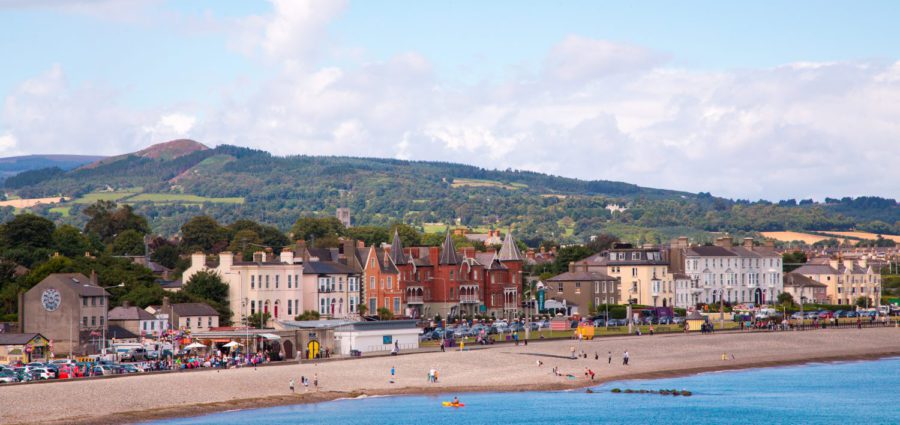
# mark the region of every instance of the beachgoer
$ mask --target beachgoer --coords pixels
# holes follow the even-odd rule
[[[443,338],[440,343],[440,346],[441,352],[445,352],[445,344]]]
[[[623,355],[623,365],[626,365],[626,367],[629,363],[629,356],[630,358],[628,351],[626,350]]]
[[[458,397],[454,396],[453,401],[452,399],[452,404],[455,405],[459,405],[459,401]]]
[[[435,370],[434,373],[434,382],[437,383],[439,378],[439,374],[438,370]]]
[[[608,353],[608,364],[611,365],[612,356],[612,352],[610,350]]]
[[[318,391],[318,375],[319,374],[315,373],[314,376],[313,384],[315,391]]]
[[[570,346],[570,355],[571,359],[575,359],[575,348],[574,346]]]
[[[295,391],[294,379],[292,377],[289,382],[289,388],[291,392],[292,393],[296,392]]]
[[[599,358],[599,356],[597,352],[595,352],[595,360],[598,360]]]
[[[394,382],[395,372],[395,368],[393,365],[390,370],[390,375],[391,377],[389,382],[392,383]]]
[[[593,381],[595,377],[595,372],[593,370],[589,369],[588,370],[590,377],[591,381]]]

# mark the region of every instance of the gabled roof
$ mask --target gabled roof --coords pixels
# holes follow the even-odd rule
[[[373,248],[372,251],[373,255],[375,255],[376,262],[381,272],[395,274],[400,272],[396,267],[393,262],[390,258],[386,258],[386,251],[382,248]]]
[[[139,337],[139,336],[119,326],[115,325],[109,325],[107,331],[107,335],[109,338],[124,339],[135,339]]]
[[[44,337],[42,334],[36,333],[0,333],[0,345],[22,345],[26,344],[38,336]]]
[[[95,284],[87,277],[80,273],[54,273],[47,276],[42,282],[47,281],[57,282],[64,285],[68,285],[72,289],[81,296],[109,296],[109,293],[103,288]]]
[[[401,240],[397,229],[396,228],[391,245],[391,249],[390,253],[391,257],[396,265],[404,265],[408,263],[406,256],[403,251]]]
[[[204,303],[177,303],[175,304],[171,304],[175,314],[182,317],[193,316],[219,316],[218,312],[210,306]]]
[[[806,264],[791,272],[791,273],[807,275],[834,274],[838,274],[838,271],[832,268],[830,264]]]
[[[523,261],[524,259],[519,249],[511,232],[507,232],[498,255],[498,259],[501,261]]]
[[[135,306],[126,307],[120,306],[114,308],[108,312],[108,320],[153,320],[156,318],[148,312]]]
[[[444,243],[442,245],[439,261],[438,263],[442,265],[453,265],[458,264],[461,262],[459,257],[455,249],[452,239],[451,234],[448,229]]]
[[[785,287],[827,287],[827,285],[823,284],[794,271],[783,275],[783,282]]]

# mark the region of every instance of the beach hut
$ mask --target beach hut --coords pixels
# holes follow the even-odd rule
[[[706,322],[706,318],[697,311],[695,310],[686,317],[685,322],[689,332],[697,332],[701,331],[701,326]]]

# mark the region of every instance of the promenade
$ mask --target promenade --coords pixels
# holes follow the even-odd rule
[[[639,377],[660,377],[714,370],[769,366],[816,361],[869,358],[900,355],[900,328],[874,328],[870,329],[832,329],[800,332],[738,333],[609,337],[592,341],[559,340],[530,342],[528,346],[500,345],[478,350],[418,353],[398,356],[377,357],[299,365],[295,363],[268,367],[141,375],[111,379],[64,381],[33,385],[0,386],[1,423],[122,423],[161,417],[190,415],[222,410],[319,401],[360,395],[479,391],[512,391],[572,388],[591,384],[583,377],[585,367],[596,372],[596,382]],[[299,380],[301,375],[311,379],[318,375],[319,387],[305,391]],[[427,382],[427,373],[432,367],[440,373],[438,383]],[[588,358],[570,359],[571,347],[588,354]],[[550,371],[555,367],[576,378],[558,377]],[[630,366],[622,366],[622,355],[627,350],[631,356]],[[292,377],[297,385],[297,394],[290,394],[288,383]],[[396,383],[389,383],[391,366],[397,370]],[[607,354],[613,352],[613,364],[608,364]]]

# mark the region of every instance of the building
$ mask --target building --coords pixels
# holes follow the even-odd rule
[[[34,361],[47,361],[51,359],[49,340],[39,333],[0,333],[0,364],[8,364],[20,362],[27,363]]]
[[[373,321],[348,323],[334,328],[334,342],[335,352],[344,355],[350,355],[352,351],[358,351],[362,353],[385,351],[390,351],[396,348],[403,350],[414,350],[419,348],[419,335],[420,331],[415,320],[395,320],[391,321]]]
[[[651,306],[660,306],[665,307],[674,305],[675,293],[675,288],[672,275],[669,271],[669,264],[665,251],[659,247],[647,247],[637,248],[629,244],[617,244],[614,248],[594,255],[570,265],[570,271],[581,271],[596,272],[620,279],[621,286],[617,303],[622,304],[630,303]]]
[[[688,309],[688,308],[697,306],[692,295],[699,287],[699,282],[692,280],[690,275],[683,273],[673,272],[672,276],[675,289],[674,292],[675,299],[674,303],[675,307]]]
[[[827,290],[827,285],[818,282],[804,275],[792,272],[784,274],[784,292],[790,294],[793,298],[795,302],[810,303],[828,303]]]
[[[367,301],[367,314],[376,315],[379,309],[386,309],[396,316],[404,315],[405,311],[403,298],[404,292],[400,282],[400,273],[391,257],[388,249],[370,246],[367,250],[363,264],[365,283],[364,293]]]
[[[477,243],[487,247],[498,245],[501,245],[503,240],[500,230],[489,229],[487,233],[470,233],[466,232],[462,235],[468,240]]]
[[[585,316],[591,313],[593,309],[602,304],[618,304],[621,298],[620,278],[613,277],[600,272],[584,271],[583,270],[566,272],[548,279],[544,281],[545,300],[552,300],[565,305],[569,315],[578,314]]]
[[[107,315],[109,293],[97,284],[96,273],[89,278],[79,273],[55,273],[46,277],[42,281],[20,296],[19,305],[20,330],[24,333],[38,333],[52,342],[53,348],[59,353],[70,353],[80,355],[95,354],[100,352],[108,324]]]
[[[229,304],[237,323],[246,325],[246,316],[260,313],[269,314],[268,327],[275,320],[293,318],[303,305],[303,291],[302,287],[303,265],[295,263],[294,250],[285,248],[277,258],[272,252],[260,251],[254,253],[252,261],[238,261],[230,251],[218,254],[218,264],[208,264],[206,254],[196,253],[191,256],[191,266],[183,273],[182,280],[188,283],[193,275],[200,271],[216,272],[229,287]]]
[[[853,305],[859,297],[869,298],[875,307],[879,305],[882,291],[881,274],[868,264],[867,260],[864,258],[858,261],[847,259],[832,259],[823,264],[806,264],[791,272],[802,275],[826,286],[826,295],[828,304]]]
[[[164,297],[162,306],[150,306],[146,310],[159,319],[167,320],[169,328],[176,329],[188,330],[192,332],[199,332],[208,331],[219,326],[219,313],[209,305],[202,303],[180,303],[170,304],[168,297]]]
[[[108,319],[110,326],[116,325],[136,335],[150,337],[159,335],[161,331],[167,330],[167,320],[159,318],[143,309],[130,305],[130,302],[124,301],[122,306],[116,307],[108,312]]]
[[[478,253],[471,247],[457,252],[449,230],[441,247],[416,247],[404,248],[396,232],[390,248],[390,255],[400,275],[400,286],[404,293],[408,317],[457,317],[461,315],[486,315],[510,318],[517,315],[521,308],[521,293],[525,258],[520,252],[512,235],[507,233],[499,250],[494,252]]]
[[[312,261],[305,263],[303,279],[304,297],[303,310],[318,311],[323,318],[332,319],[345,319],[359,316],[358,307],[361,299],[360,286],[361,274],[356,270],[348,265],[332,261]],[[303,313],[298,311],[293,314]]]
[[[349,208],[337,208],[336,212],[336,216],[341,223],[342,223],[344,227],[351,227],[351,217]]]
[[[756,246],[751,238],[745,238],[741,246],[734,246],[731,237],[718,238],[713,246],[690,246],[683,236],[671,247],[677,254],[669,254],[673,261],[673,268],[689,276],[692,281],[691,294],[684,294],[690,298],[684,305],[694,305],[698,303],[715,304],[723,300],[731,304],[750,303],[757,305],[774,303],[778,295],[783,292],[782,257],[774,249],[774,244],[768,240],[764,246]]]

